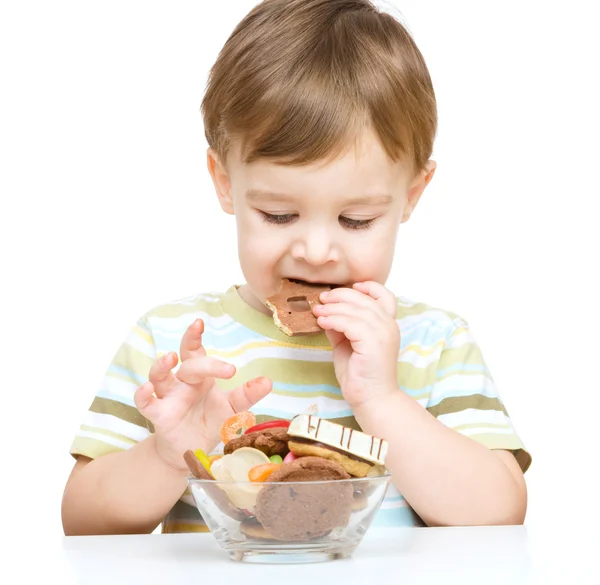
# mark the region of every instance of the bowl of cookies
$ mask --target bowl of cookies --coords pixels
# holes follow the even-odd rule
[[[236,416],[239,431],[224,442],[223,453],[209,457],[201,451],[188,451],[183,455],[191,473],[188,477],[188,484],[196,506],[214,537],[233,561],[267,563],[300,563],[324,561],[348,557],[353,553],[367,531],[379,509],[387,491],[391,476],[385,467],[387,444],[384,440],[312,415],[299,415],[290,420],[273,420],[246,427],[238,425],[240,418],[252,419],[252,413],[241,413]]]

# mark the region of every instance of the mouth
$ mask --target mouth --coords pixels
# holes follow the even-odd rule
[[[329,287],[332,289],[342,287],[346,285],[340,284],[328,282],[318,281],[311,281],[294,278],[290,278],[287,279],[291,282],[302,285],[315,286],[322,286]]]

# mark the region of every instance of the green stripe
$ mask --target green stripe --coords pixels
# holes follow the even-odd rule
[[[103,414],[108,414],[116,417],[124,421],[149,430],[151,432],[155,432],[152,423],[145,418],[136,408],[114,400],[96,396],[93,401],[89,410],[96,413]]]
[[[488,410],[493,410],[502,412],[508,416],[508,414],[504,406],[498,398],[487,397],[480,394],[457,397],[450,397],[446,398],[439,403],[433,406],[427,407],[427,409],[433,416],[437,417],[444,415],[460,412],[467,409]]]
[[[212,317],[217,317],[222,316],[224,312],[221,306],[220,302],[209,302],[202,298],[198,298],[194,304],[188,305],[173,303],[157,307],[146,315],[150,318],[155,317],[168,319],[169,318],[177,318],[186,315],[191,315],[200,311],[205,313]]]
[[[277,382],[288,384],[311,385],[328,385],[339,387],[332,362],[313,362],[277,357],[271,358],[258,358],[245,365],[238,368],[234,377],[228,380],[219,380],[219,386],[226,390],[234,388],[255,377],[265,376]],[[406,362],[398,362],[397,367],[397,383],[408,390],[418,390],[436,382],[436,363],[431,364],[425,368],[420,368]]]
[[[109,430],[104,428],[94,427],[82,424],[80,428],[82,430],[99,434],[108,436],[133,446],[139,441],[134,440],[129,437]]]
[[[106,454],[123,451],[123,449],[113,445],[108,444],[98,440],[85,437],[76,437],[73,442],[69,452],[72,456],[81,455],[94,459],[95,459]]]
[[[139,375],[147,379],[151,367],[154,361],[154,358],[145,354],[127,343],[123,343],[117,352],[112,362],[112,364]]]

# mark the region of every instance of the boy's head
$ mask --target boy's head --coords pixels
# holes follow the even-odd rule
[[[437,126],[436,98],[424,59],[406,29],[393,16],[379,11],[369,0],[266,0],[253,9],[236,28],[222,50],[212,70],[202,107],[209,150],[208,165],[223,209],[237,218],[240,265],[248,284],[241,294],[251,305],[264,310],[264,299],[275,292],[282,277],[346,285],[371,279],[385,284],[391,267],[398,225],[408,219],[436,168],[430,159]]]

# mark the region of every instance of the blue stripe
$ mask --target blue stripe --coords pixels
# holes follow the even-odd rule
[[[415,512],[409,507],[403,507],[401,508],[385,510],[380,509],[376,515],[371,525],[371,526],[386,527],[409,526],[424,526]]]
[[[291,384],[276,382],[275,381],[273,390],[276,394],[277,390],[288,392],[291,392],[299,394],[314,392],[329,393],[342,397],[341,389],[335,386],[324,384],[302,385]]]
[[[119,394],[116,394],[109,391],[106,389],[102,388],[95,394],[99,397],[115,401],[124,404],[135,407],[135,403],[132,395],[131,397],[125,397]]]
[[[287,411],[269,408],[262,405],[257,405],[248,409],[258,415],[262,415],[271,416],[280,419],[290,420],[299,413],[295,410]],[[318,416],[325,419],[347,417],[354,416],[351,409],[346,410],[341,410],[334,413],[329,413],[319,412]]]
[[[113,363],[108,368],[107,373],[113,373],[119,376],[125,376],[131,378],[135,381],[138,386],[140,386],[147,381],[147,377],[141,376],[130,370],[117,365]]]

